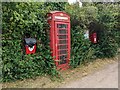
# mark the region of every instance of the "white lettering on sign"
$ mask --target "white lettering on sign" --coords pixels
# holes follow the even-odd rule
[[[67,17],[55,16],[55,19],[61,19],[68,20],[68,18]]]

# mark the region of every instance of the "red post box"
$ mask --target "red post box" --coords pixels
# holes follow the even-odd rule
[[[47,19],[48,23],[50,26],[50,46],[52,54],[53,57],[56,65],[58,69],[60,69],[64,70],[68,68],[69,68],[70,56],[70,16],[64,12],[60,11],[51,11],[51,12],[47,14]]]
[[[97,43],[97,33],[95,32],[90,35],[90,39],[92,43]]]
[[[25,42],[24,40],[25,44],[25,50],[26,54],[34,54],[36,51],[36,40],[33,38],[25,38]]]

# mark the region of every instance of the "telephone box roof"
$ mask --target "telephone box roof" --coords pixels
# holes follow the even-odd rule
[[[47,14],[51,13],[52,14],[59,13],[63,13],[68,15],[66,12],[62,11],[51,11]]]

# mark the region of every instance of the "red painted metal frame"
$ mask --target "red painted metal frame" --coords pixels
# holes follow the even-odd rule
[[[47,20],[50,26],[50,46],[53,58],[54,58],[56,66],[57,66],[57,69],[61,69],[64,70],[68,68],[69,68],[70,56],[70,16],[64,12],[60,11],[53,11],[47,14],[48,20]],[[67,42],[68,40],[67,45],[68,43],[67,48],[67,60],[65,64],[59,64],[59,60],[58,55],[59,57],[58,53],[59,49],[58,51],[58,40],[59,40],[57,35],[58,33],[57,32],[59,28],[57,28],[57,24],[65,24],[69,27],[67,27],[68,34],[67,32],[68,36]],[[57,18],[57,19],[54,17],[59,17],[62,19]]]

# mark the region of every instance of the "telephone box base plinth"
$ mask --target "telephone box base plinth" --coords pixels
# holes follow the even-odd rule
[[[57,66],[57,70],[61,70],[62,71],[69,69],[71,67],[68,65],[64,65],[60,66]]]

